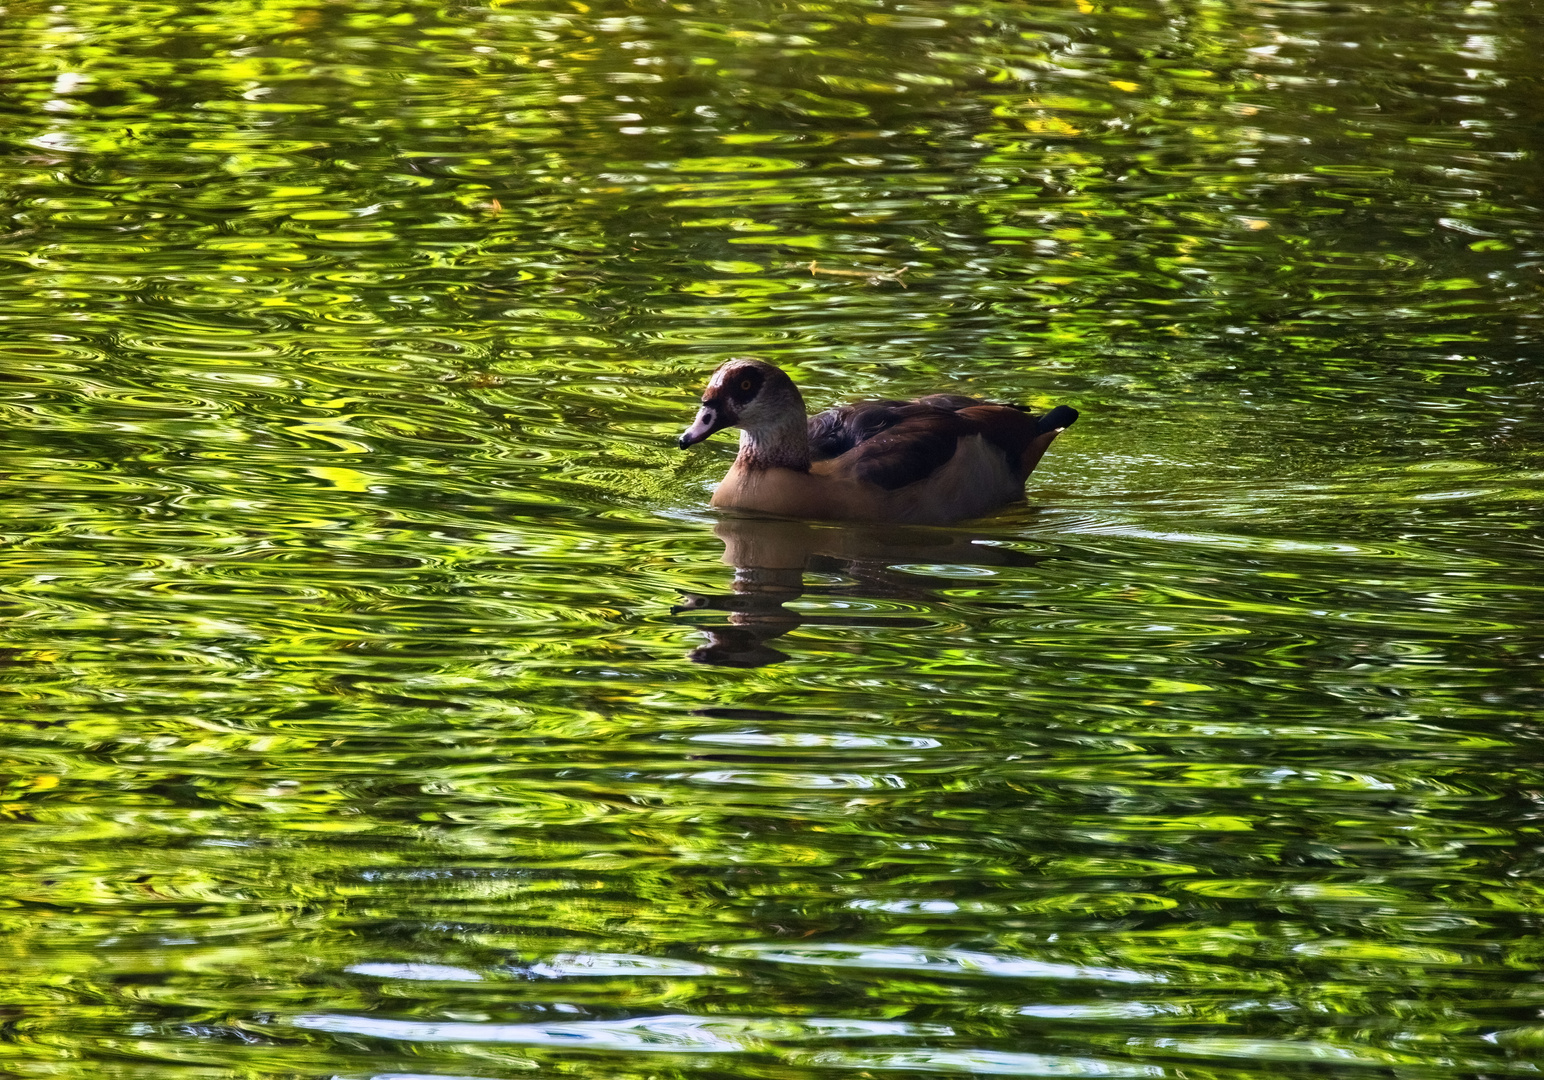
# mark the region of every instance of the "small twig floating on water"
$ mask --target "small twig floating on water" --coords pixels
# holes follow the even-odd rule
[[[898,284],[904,290],[907,285],[900,279],[909,267],[903,266],[893,271],[885,270],[862,270],[825,268],[819,267],[816,259],[807,264],[812,276],[816,274],[864,278],[869,285],[876,285],[888,281]]]

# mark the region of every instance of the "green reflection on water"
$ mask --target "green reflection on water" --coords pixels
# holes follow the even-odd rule
[[[1538,1048],[1540,581],[1538,26],[1525,5],[838,3],[10,5],[1,24],[0,264],[0,613],[10,993],[0,1008],[0,1071],[28,1077],[501,1077],[528,1074],[835,1076],[856,1072],[1058,1076],[1508,1075],[1534,1072]],[[741,352],[787,366],[814,404],[948,389],[1084,411],[1019,508],[951,530],[890,530],[712,519],[703,508],[730,450],[673,450],[704,371]]]

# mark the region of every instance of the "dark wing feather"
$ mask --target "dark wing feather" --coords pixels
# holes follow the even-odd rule
[[[1059,406],[1039,418],[1030,416],[1021,406],[988,404],[962,409],[959,414],[979,424],[982,435],[1004,454],[1011,467],[1020,478],[1028,478],[1049,444],[1048,439],[1031,453],[1031,448],[1041,437],[1071,425],[1078,417],[1077,411],[1067,406]]]
[[[1077,410],[1069,406],[1062,405],[1054,408],[1037,420],[1037,434],[1045,434],[1060,428],[1070,427],[1078,418],[1079,414]]]
[[[939,393],[930,395],[917,399],[916,403],[950,411],[958,411],[969,407],[990,404],[984,400],[956,394]]]
[[[857,479],[892,491],[924,479],[947,463],[955,454],[960,438],[978,432],[979,426],[959,413],[916,405],[914,411],[874,437],[863,442],[853,451],[852,474]]]
[[[960,415],[977,423],[984,438],[1002,453],[1015,473],[1021,472],[1020,463],[1026,450],[1039,433],[1035,420],[1019,407],[1005,405],[988,404],[969,407],[960,411]]]
[[[1077,420],[1077,411],[1062,405],[1041,418],[1032,417],[1022,406],[991,403],[963,395],[935,394],[909,402],[893,400],[861,402],[832,408],[809,419],[808,426],[812,460],[824,460],[855,452],[852,463],[854,477],[892,491],[925,478],[952,459],[960,438],[979,433],[1004,454],[1012,470],[1026,477],[1044,451],[1043,446],[1026,456],[1036,439]]]
[[[808,424],[812,460],[821,460],[839,456],[897,423],[902,417],[897,411],[913,403],[891,400],[862,402],[835,407],[810,418]]]

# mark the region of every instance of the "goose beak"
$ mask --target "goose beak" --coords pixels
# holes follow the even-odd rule
[[[678,444],[681,449],[686,449],[703,441],[716,432],[730,425],[718,410],[704,404],[693,423],[679,436]]]

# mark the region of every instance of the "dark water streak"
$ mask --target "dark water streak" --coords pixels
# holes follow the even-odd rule
[[[8,6],[0,17],[0,661],[9,991],[0,997],[0,1073],[22,1077],[430,1077],[929,1074],[1202,1078],[1531,1076],[1544,1046],[1539,938],[1544,468],[1539,6],[1534,3],[636,3]],[[813,404],[947,389],[1084,413],[1038,471],[1029,504],[954,529],[899,530],[720,520],[703,509],[730,447],[672,448],[706,370],[740,353],[788,366]]]

